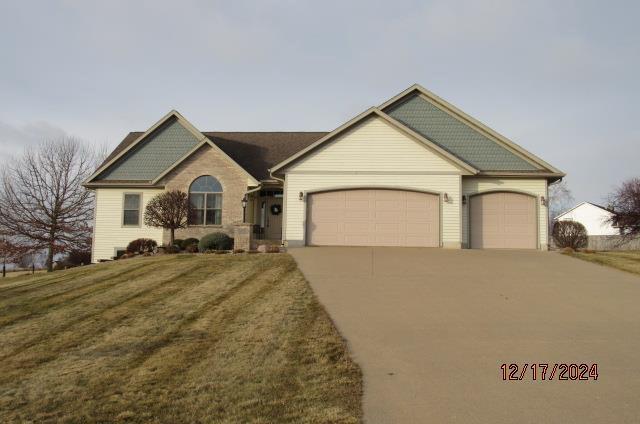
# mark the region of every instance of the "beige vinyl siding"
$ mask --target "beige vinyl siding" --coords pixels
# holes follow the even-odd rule
[[[548,237],[547,225],[548,221],[548,213],[547,206],[541,204],[541,197],[547,197],[547,179],[517,178],[470,177],[462,177],[462,194],[468,196],[482,192],[499,191],[512,191],[531,194],[536,198],[536,205],[538,217],[538,248],[547,249]],[[468,246],[469,238],[469,208],[470,202],[469,199],[462,209],[462,242],[464,246]]]
[[[143,189],[101,188],[96,190],[96,204],[93,255],[94,262],[104,259],[110,259],[114,256],[116,248],[125,248],[130,241],[139,238],[150,238],[156,240],[158,244],[162,244],[163,230],[145,226],[143,222],[144,209],[151,198],[163,191],[162,189]],[[123,205],[125,193],[141,193],[141,206],[140,227],[123,227]]]
[[[460,168],[427,148],[424,144],[409,137],[380,118],[370,118],[309,155],[289,168],[288,171],[302,172],[313,171],[351,171],[412,172],[451,172],[460,173]]]
[[[441,223],[440,236],[441,244],[447,247],[461,247],[460,220],[460,175],[463,171],[451,162],[379,118],[372,118],[355,127],[317,151],[310,154],[286,169],[285,196],[285,208],[283,236],[292,246],[305,243],[306,211],[306,192],[327,189],[355,187],[387,188],[407,188],[441,194],[448,193],[450,201],[446,203],[440,199]],[[298,199],[301,191],[305,196],[303,200]]]

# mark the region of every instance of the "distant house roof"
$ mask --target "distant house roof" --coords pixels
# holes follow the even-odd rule
[[[561,213],[552,219],[556,220],[566,215],[580,207],[584,205],[590,205],[603,210],[604,211],[610,214],[612,214],[615,212],[610,209],[604,206],[603,206],[590,202],[582,201],[584,202],[582,202],[567,210]]]

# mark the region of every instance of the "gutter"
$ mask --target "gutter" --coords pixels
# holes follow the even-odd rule
[[[280,181],[284,186],[285,181],[284,179],[277,177],[274,175],[272,170],[268,168],[269,176],[272,178],[277,181]]]

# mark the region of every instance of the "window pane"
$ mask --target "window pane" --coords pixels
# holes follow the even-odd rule
[[[207,213],[206,220],[207,220],[206,225],[221,225],[221,210],[217,209],[207,209]]]
[[[192,225],[203,225],[204,223],[204,210],[202,209],[192,209],[190,216],[189,223]]]
[[[140,195],[138,194],[125,194],[124,199],[124,209],[131,210],[138,210],[139,208],[140,199]]]
[[[190,192],[223,192],[222,187],[218,180],[211,176],[202,176],[194,180],[190,188]]]
[[[125,210],[124,213],[124,225],[139,225],[139,211],[137,210]]]
[[[191,207],[197,209],[203,209],[205,208],[204,203],[204,199],[205,195],[203,194],[192,194],[191,193],[190,198]]]
[[[207,194],[207,201],[206,201],[208,210],[209,209],[221,209],[222,205],[222,195],[218,194]]]

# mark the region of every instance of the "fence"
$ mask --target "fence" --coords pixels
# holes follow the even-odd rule
[[[630,241],[624,242],[621,236],[617,236],[588,236],[588,249],[595,250],[640,250],[640,237]]]

